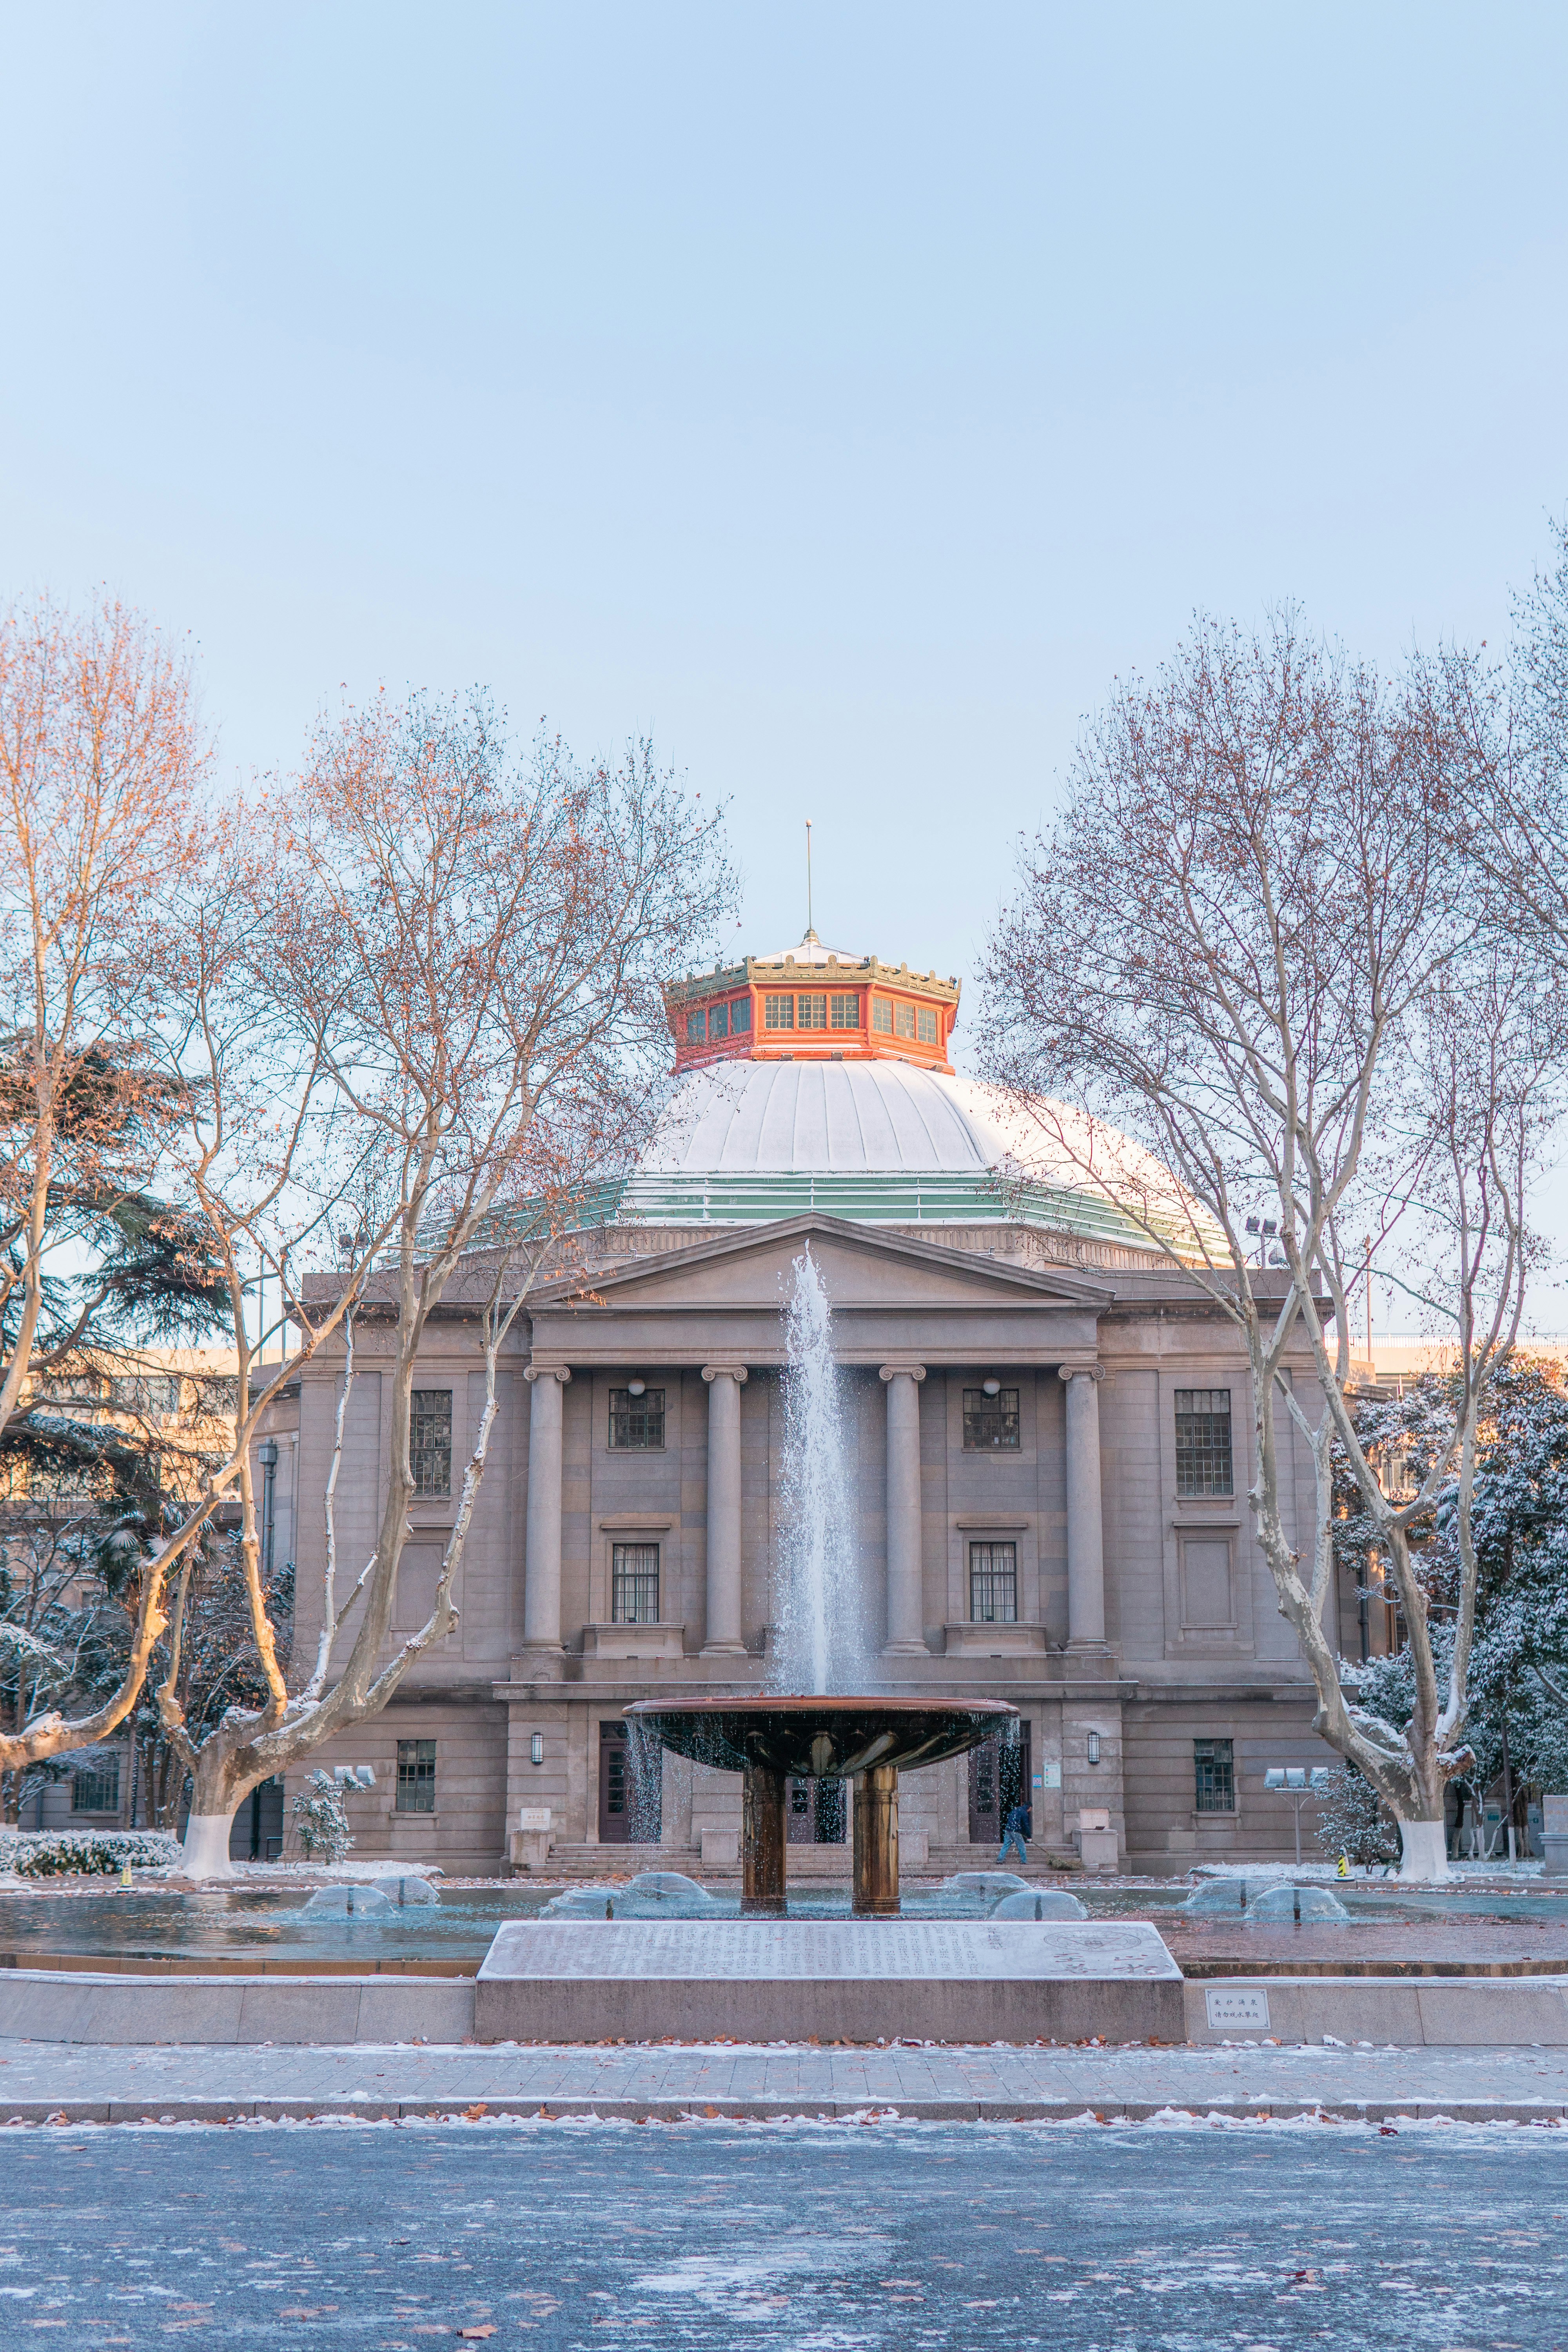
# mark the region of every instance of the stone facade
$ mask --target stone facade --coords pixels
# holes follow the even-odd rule
[[[634,1228],[607,1236],[586,1297],[580,1280],[541,1288],[514,1329],[491,1453],[461,1572],[459,1632],[419,1665],[393,1705],[317,1760],[374,1764],[376,1788],[347,1799],[360,1855],[438,1860],[449,1873],[497,1871],[521,1809],[548,1809],[556,1867],[580,1864],[629,1817],[605,1808],[637,1763],[619,1753],[620,1710],[634,1698],[756,1691],[766,1677],[780,1485],[782,1308],[793,1260],[809,1244],[833,1304],[861,1560],[867,1641],[889,1692],[1010,1699],[1027,1726],[1037,1858],[1075,1853],[1082,1811],[1105,1813],[1122,1864],[1169,1872],[1198,1859],[1290,1853],[1291,1808],[1261,1787],[1268,1765],[1331,1761],[1311,1731],[1312,1689],[1247,1521],[1252,1409],[1245,1356],[1231,1327],[1190,1278],[1151,1252],[1119,1246],[1110,1265],[1005,1221],[953,1237],[813,1213],[717,1230]],[[298,1443],[279,1488],[299,1570],[296,1656],[313,1651],[321,1593],[322,1512],[342,1364],[310,1363],[280,1420]],[[374,1319],[363,1322],[337,1513],[341,1556],[355,1574],[374,1538],[389,1444]],[[904,1779],[900,1812],[906,1871],[981,1858],[984,1764],[964,1760]],[[643,1812],[678,1867],[733,1860],[740,1782],[668,1758]],[[452,1486],[458,1484],[483,1394],[474,1320],[456,1308],[435,1319],[416,1387],[451,1398]],[[1231,1492],[1186,1500],[1177,1493],[1175,1391],[1229,1391],[1234,1456]],[[411,1507],[397,1622],[410,1629],[426,1614],[456,1502],[432,1494]],[[964,1396],[989,1382],[1017,1396],[1016,1444],[965,1447]],[[663,1391],[662,1444],[612,1446],[610,1391]],[[1012,1547],[1014,1613],[976,1619],[975,1546]],[[613,1583],[617,1547],[658,1577],[652,1622],[623,1622]],[[399,1744],[434,1741],[434,1810],[399,1807]],[[1281,1419],[1298,1541],[1310,1542],[1310,1465]],[[847,1846],[791,1843],[791,1869],[847,1870]],[[428,1752],[405,1748],[406,1804]],[[1355,1597],[1344,1594],[1340,1640],[1354,1647]],[[1313,1384],[1305,1346],[1288,1374],[1303,1391]]]

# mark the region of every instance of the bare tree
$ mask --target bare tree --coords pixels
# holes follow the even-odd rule
[[[1567,516],[1553,525],[1554,562],[1514,604],[1512,639],[1505,661],[1487,664],[1471,649],[1451,646],[1422,666],[1421,681],[1433,719],[1454,735],[1464,751],[1454,817],[1467,850],[1494,888],[1499,924],[1544,954],[1560,984],[1568,957],[1568,520]]]
[[[557,742],[520,762],[479,697],[464,704],[383,703],[322,729],[304,773],[264,810],[266,856],[214,936],[214,972],[237,929],[258,924],[226,983],[187,977],[180,1061],[195,1110],[189,1196],[229,1273],[243,1383],[249,1369],[243,1288],[258,1262],[274,1269],[286,1315],[312,1351],[342,1328],[346,1349],[338,1454],[354,1364],[354,1325],[374,1318],[389,1356],[394,1447],[374,1546],[342,1592],[331,1506],[321,1638],[290,1691],[264,1587],[248,1452],[237,1461],[242,1561],[267,1703],[233,1707],[199,1740],[183,1722],[177,1689],[178,1591],[162,1717],[194,1780],[185,1857],[193,1875],[226,1873],[232,1813],[250,1789],[385,1705],[414,1662],[456,1626],[462,1554],[495,1423],[498,1360],[544,1255],[581,1214],[584,1192],[621,1167],[645,1133],[668,1054],[660,982],[713,931],[729,887],[716,828],[638,745],[617,767],[578,768]],[[471,1315],[483,1354],[486,1401],[429,1616],[407,1640],[391,1643],[394,1604],[414,1482],[409,1449],[410,1395],[429,1318],[444,1298]],[[257,1054],[234,1051],[224,986],[262,1007],[268,1058],[294,1072],[270,1146]],[[252,1431],[276,1381],[253,1384],[246,1427]]]
[[[89,1340],[102,1349],[105,1309],[159,1318],[193,1276],[181,1261],[189,1238],[145,1192],[156,1168],[171,1106],[146,1050],[153,1015],[142,940],[148,908],[191,861],[194,800],[209,765],[186,659],[141,618],[107,596],[79,615],[42,598],[0,614],[0,936],[7,995],[0,1065],[0,1433],[12,1422],[37,1377],[78,1364]],[[0,1769],[10,1771],[105,1738],[130,1712],[160,1631],[163,1575],[195,1535],[191,1522],[165,1540],[144,1583],[127,1675],[116,1691],[76,1722],[50,1709],[0,1741]]]
[[[1062,816],[1024,853],[1019,890],[989,950],[994,1074],[1014,1096],[1040,1163],[1068,1164],[1131,1217],[1237,1327],[1251,1364],[1256,1473],[1249,1498],[1258,1542],[1318,1690],[1317,1730],[1375,1785],[1400,1822],[1406,1875],[1445,1875],[1444,1789],[1470,1761],[1462,1739],[1476,1567],[1469,1545],[1455,1638],[1436,1643],[1409,1538],[1451,1478],[1468,1515],[1479,1416],[1490,1370],[1517,1331],[1530,1247],[1524,1201],[1555,1087],[1560,1043],[1539,992],[1495,931],[1452,823],[1460,746],[1419,680],[1394,685],[1304,637],[1288,614],[1253,640],[1205,621],[1153,680],[1122,686],[1082,736]],[[1350,1399],[1352,1309],[1371,1233],[1422,1269],[1416,1286],[1453,1341],[1459,1375],[1453,1424],[1414,1498],[1387,1494],[1357,1438]],[[1324,1619],[1333,1593],[1331,1446],[1342,1445],[1408,1623],[1418,1702],[1408,1727],[1374,1717],[1346,1691]],[[1292,1540],[1283,1497],[1280,1415],[1294,1424],[1314,1464],[1316,1507],[1310,1550]],[[1247,1212],[1279,1228],[1279,1270],[1260,1276],[1248,1263]],[[1305,1335],[1312,1349],[1322,1403],[1299,1396],[1284,1374],[1287,1351]],[[1083,1117],[1051,1102],[1058,1090],[1088,1105]]]

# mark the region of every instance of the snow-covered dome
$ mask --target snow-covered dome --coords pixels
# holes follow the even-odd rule
[[[1186,1223],[1170,1171],[1123,1136],[1067,1106],[1041,1099],[1025,1105],[978,1083],[890,1058],[879,1060],[736,1060],[691,1070],[679,1081],[620,1202],[620,1213],[653,1223],[759,1223],[814,1207],[853,1219],[902,1223],[1020,1221],[1146,1247],[1150,1238],[1115,1202],[1124,1199],[1173,1234]]]

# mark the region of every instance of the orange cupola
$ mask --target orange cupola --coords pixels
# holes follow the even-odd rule
[[[669,985],[665,992],[679,1072],[723,1060],[897,1060],[952,1075],[948,1044],[957,1018],[960,982],[825,947],[810,928],[798,948],[714,968]]]

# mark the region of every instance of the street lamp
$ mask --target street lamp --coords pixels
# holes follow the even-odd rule
[[[1295,1861],[1298,1867],[1301,1864],[1300,1819],[1302,1805],[1320,1794],[1328,1787],[1331,1775],[1325,1768],[1281,1767],[1267,1769],[1264,1782],[1265,1790],[1283,1790],[1293,1798],[1295,1821]]]

